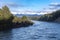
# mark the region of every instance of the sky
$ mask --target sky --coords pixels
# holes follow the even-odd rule
[[[43,14],[47,13],[60,9],[60,0],[0,0],[0,8],[5,5],[7,5],[12,13],[13,14]]]

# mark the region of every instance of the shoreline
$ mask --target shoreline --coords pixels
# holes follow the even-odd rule
[[[0,31],[8,30],[16,28],[25,27],[27,27],[34,24],[35,23],[31,22],[25,21],[26,22],[16,23],[5,24],[7,25],[0,24]]]

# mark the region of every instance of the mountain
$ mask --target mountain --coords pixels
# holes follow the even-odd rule
[[[14,15],[19,17],[24,16],[41,16],[37,14],[14,14]]]

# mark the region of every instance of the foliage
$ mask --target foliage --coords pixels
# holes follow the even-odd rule
[[[21,18],[20,18],[16,16],[15,15],[13,20],[11,21],[14,23],[20,22],[19,23],[22,21]]]
[[[8,21],[9,19],[11,21],[13,17],[13,16],[9,10],[10,9],[6,6],[4,6],[4,8],[3,6],[1,10],[0,8],[0,20]]]
[[[27,16],[22,16],[21,20],[22,19],[23,20],[27,20],[28,19]]]
[[[12,22],[16,23],[27,22],[32,22],[29,20],[28,19],[26,16],[23,16],[20,18],[16,16],[15,16]]]

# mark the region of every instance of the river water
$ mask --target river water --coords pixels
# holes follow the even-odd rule
[[[60,40],[60,24],[58,23],[45,22],[37,21],[33,21],[34,23],[34,25],[27,27],[16,28],[11,30],[4,31],[0,31],[0,40]]]

